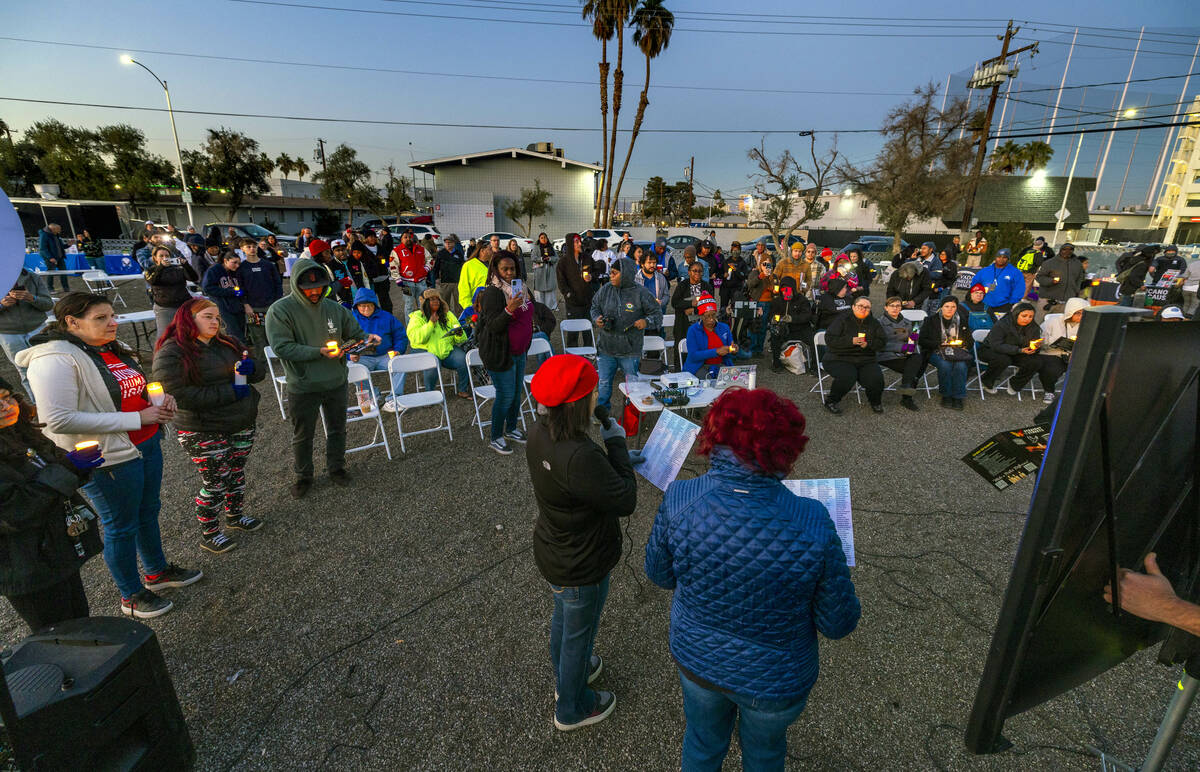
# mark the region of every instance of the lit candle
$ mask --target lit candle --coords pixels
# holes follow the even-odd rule
[[[338,352],[338,345],[337,341],[331,341],[326,342],[326,347],[329,352],[334,353]]]
[[[391,359],[396,357],[398,353],[394,350],[390,350],[389,352],[388,350],[388,358]]]
[[[1029,344],[1031,348],[1036,348],[1042,344],[1043,340],[1042,337],[1038,339],[1031,340]]]
[[[75,444],[74,449],[77,451],[81,451],[99,447],[99,441],[90,440],[81,442]]]
[[[157,382],[152,382],[147,384],[146,388],[149,399],[152,405],[159,406],[163,404],[165,396],[161,383]]]
[[[730,348],[730,352],[735,352],[739,349],[738,348],[736,343],[731,343],[729,347]]]

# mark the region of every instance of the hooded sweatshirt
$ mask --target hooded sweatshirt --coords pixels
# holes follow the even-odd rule
[[[352,313],[359,325],[366,334],[374,334],[380,336],[381,342],[363,353],[382,354],[393,350],[400,354],[406,353],[409,343],[404,325],[391,313],[380,308],[377,294],[370,288],[360,288],[354,293]],[[372,303],[376,309],[369,317],[361,314],[356,307],[362,303]]]
[[[256,261],[243,261],[237,271],[245,302],[258,312],[268,307],[283,296],[282,277],[272,262],[261,258]]]
[[[925,302],[932,295],[932,281],[924,266],[918,261],[914,260],[905,263],[896,269],[889,280],[886,293],[886,297],[897,296],[903,301],[911,301],[917,309],[921,308]],[[1017,276],[1021,277],[1018,271]]]
[[[1066,301],[1064,310],[1060,318],[1050,318],[1043,321],[1042,331],[1046,346],[1044,353],[1068,358],[1073,348],[1073,343],[1065,343],[1061,348],[1055,345],[1062,339],[1070,339],[1077,336],[1082,323],[1072,323],[1068,321],[1076,312],[1090,307],[1090,302],[1081,298],[1073,297]]]
[[[0,306],[0,334],[27,334],[47,322],[46,312],[53,307],[54,301],[41,277],[22,268],[15,284],[23,284],[26,291],[34,297],[32,301],[22,300],[11,306]]]
[[[590,313],[592,320],[596,321],[603,317],[615,318],[616,324],[611,330],[608,323],[596,330],[596,350],[601,354],[618,357],[640,356],[642,352],[644,331],[633,325],[640,319],[645,319],[647,328],[656,329],[662,326],[662,308],[651,292],[636,282],[635,276],[639,271],[634,261],[628,258],[620,258],[613,262],[613,267],[620,269],[620,286],[605,283],[592,298]]]
[[[347,366],[344,358],[328,359],[320,353],[328,340],[344,343],[365,338],[365,334],[351,312],[326,295],[315,304],[309,301],[298,286],[298,278],[311,268],[321,268],[320,264],[310,258],[302,258],[294,265],[289,281],[290,293],[272,305],[267,312],[265,326],[267,337],[275,353],[283,362],[288,390],[297,393],[309,393],[329,390],[347,384]]]

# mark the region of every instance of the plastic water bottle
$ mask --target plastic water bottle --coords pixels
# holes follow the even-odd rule
[[[242,386],[247,385],[247,378],[245,374],[240,373],[235,366],[233,380],[235,386]],[[245,361],[248,357],[248,351],[243,350],[242,361]]]

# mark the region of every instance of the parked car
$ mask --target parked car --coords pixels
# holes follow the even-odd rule
[[[505,247],[510,240],[516,240],[522,255],[527,255],[531,252],[534,242],[532,239],[527,238],[508,232],[490,232],[481,236],[477,237],[479,242],[486,242],[490,240],[493,235],[499,237],[501,247]]]
[[[893,253],[893,238],[882,236],[862,236],[842,247],[838,253],[845,253],[849,249],[856,247],[860,249],[866,257],[877,264],[882,260],[890,259]],[[901,247],[908,247],[908,242],[901,240]]]
[[[218,222],[214,223],[205,223],[202,233],[207,233],[210,228],[215,227],[219,228],[223,239],[231,227],[239,237],[247,237],[260,240],[272,235],[276,236],[277,243],[290,249],[294,246],[295,237],[276,234],[266,228],[254,223],[238,223]]]
[[[667,248],[673,251],[677,251],[682,252],[688,246],[693,246],[699,243],[700,239],[694,236],[679,234],[666,239]]]
[[[753,253],[756,249],[758,244],[761,243],[765,245],[765,249],[770,252],[775,252],[777,248],[774,238],[768,233],[753,240],[746,242],[742,242],[742,250],[744,254]],[[787,238],[790,246],[798,243],[805,246],[805,240],[796,235],[792,235]]]
[[[585,229],[579,232],[584,239],[605,239],[609,248],[614,248],[625,236],[629,234],[629,230],[597,229]],[[564,237],[551,241],[556,251],[561,251],[565,240]]]
[[[422,240],[427,234],[432,236],[435,243],[440,247],[442,242],[442,236],[436,227],[430,225],[426,225],[406,223],[399,223],[386,226],[388,230],[391,234],[398,245],[401,236],[407,231],[411,230],[418,241]]]

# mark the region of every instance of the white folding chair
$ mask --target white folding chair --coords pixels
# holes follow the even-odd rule
[[[522,412],[528,412],[532,420],[536,420],[536,408],[530,392],[530,387],[535,373],[528,373],[523,376],[524,397],[522,403]],[[546,339],[534,337],[531,342],[530,347],[526,354],[526,362],[533,356],[539,356],[553,353],[550,342]]]
[[[684,366],[687,356],[687,340],[685,338],[678,341],[677,350],[677,359],[678,371],[682,372],[684,370]]]
[[[437,358],[428,351],[392,357],[387,364],[389,377],[399,375],[402,380],[408,373],[414,373],[417,380],[422,381],[421,373],[430,369],[437,370],[439,387],[435,390],[421,391],[400,395],[393,394],[396,423],[402,453],[407,452],[403,438],[446,430],[452,442],[453,438],[440,364]],[[432,407],[440,404],[442,408],[442,415],[436,427],[407,432],[402,429],[402,418],[407,411],[423,407]]]
[[[817,383],[810,389],[810,393],[813,391],[819,391],[823,403],[826,397],[824,385],[824,379],[827,377],[832,379],[832,376],[825,372],[822,365],[822,358],[814,352],[814,358],[816,363],[817,377]],[[826,346],[826,331],[822,330],[815,333],[814,338],[814,349],[818,349]],[[860,386],[856,383],[854,390],[857,399],[860,405],[863,397]]]
[[[918,309],[904,309],[901,312],[903,318],[914,323],[921,323],[927,318],[927,314],[924,310]]]
[[[286,413],[284,405],[284,400],[286,389],[286,374],[277,374],[275,368],[273,361],[280,361],[280,365],[282,370],[282,363],[278,358],[271,346],[265,346],[263,351],[270,377],[282,418],[286,421]]]
[[[485,425],[490,425],[491,420],[483,421],[481,414],[481,408],[496,397],[495,385],[487,384],[478,386],[474,385],[474,372],[471,367],[483,367],[478,349],[471,349],[467,354],[467,364],[475,416],[472,423],[478,425],[481,439],[485,439],[483,429]],[[519,417],[523,426],[525,427],[524,412],[519,410]]]
[[[1056,322],[1061,321],[1063,317],[1063,313],[1047,313],[1043,319],[1042,323],[1043,327],[1048,324],[1052,322]]]
[[[585,319],[565,319],[560,323],[559,328],[564,352],[577,355],[594,358],[597,353],[591,320]],[[578,346],[568,347],[566,341],[567,332],[586,333],[592,342],[591,346]]]
[[[357,396],[361,384],[370,395],[370,410],[363,410],[357,399],[348,407],[346,421],[348,434],[350,424],[366,421],[375,421],[375,427],[371,441],[363,445],[346,448],[345,453],[358,452],[381,446],[385,448],[388,460],[392,459],[380,408],[379,397],[370,378],[370,373],[365,366],[359,363],[348,363],[348,387],[354,390]],[[322,425],[328,438],[328,429],[322,408]],[[356,411],[360,415],[351,415]]]
[[[645,357],[656,352],[660,354],[665,365],[667,365],[667,345],[664,337],[654,336],[644,336],[643,341],[643,351],[642,356]]]
[[[674,343],[674,330],[675,314],[664,314],[662,324],[663,338],[666,343],[668,358],[675,347]]]
[[[986,328],[971,332],[974,343],[974,350],[976,370],[976,377],[968,382],[968,388],[972,382],[977,382],[980,393],[981,400],[986,398],[982,381],[982,369],[979,354],[979,347],[986,339],[991,330]],[[996,380],[995,387],[1001,389],[1008,386],[1012,378],[1016,375],[1015,371],[1006,377]],[[1036,399],[1037,391],[1035,384],[1036,376],[1027,384],[1031,394],[1031,398]],[[1017,394],[1018,401],[1022,401],[1023,388]]]
[[[119,289],[106,272],[98,270],[84,272],[81,277],[89,292],[107,296],[111,291],[114,302],[120,302],[122,306],[128,307],[126,302],[120,294]]]

